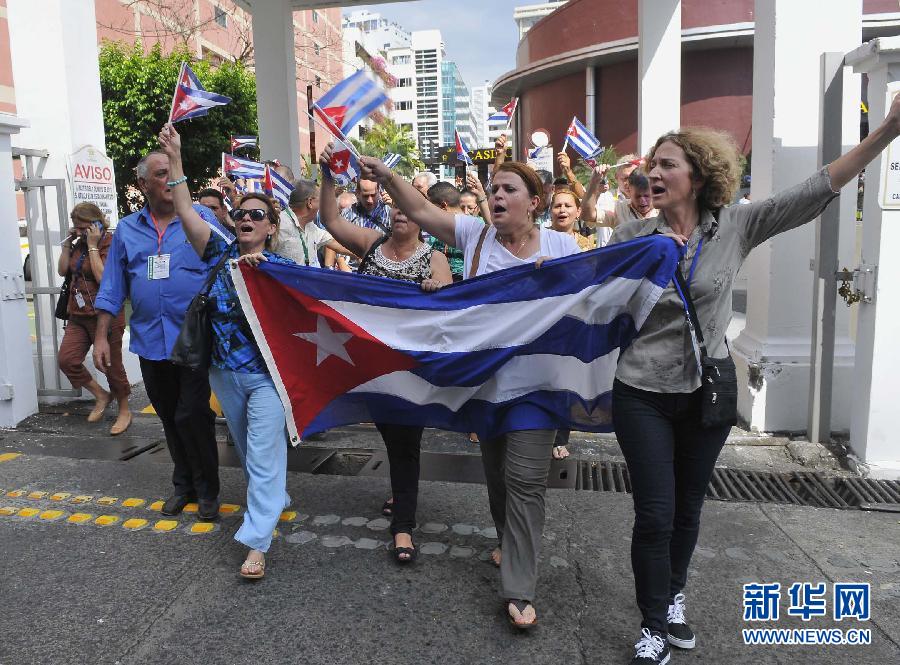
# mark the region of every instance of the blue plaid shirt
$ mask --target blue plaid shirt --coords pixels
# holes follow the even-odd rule
[[[211,308],[210,316],[213,332],[213,346],[211,364],[216,368],[241,373],[269,373],[242,309],[231,275],[230,268],[227,261],[219,271],[210,291]],[[232,258],[239,258],[240,252],[237,241],[230,245],[216,234],[212,233],[205,249],[203,260],[213,266],[225,251]],[[262,253],[270,262],[294,265],[294,262],[266,250]]]

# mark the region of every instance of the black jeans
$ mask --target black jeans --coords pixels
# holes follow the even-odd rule
[[[612,411],[615,433],[628,466],[635,510],[631,555],[637,602],[643,617],[642,627],[665,632],[667,628],[667,606],[685,585],[688,567],[698,538],[700,515],[705,493],[718,456],[730,431],[728,426],[705,429],[700,424],[700,390],[690,394],[655,393],[634,388],[616,380],[613,387]]]
[[[416,517],[419,474],[421,440],[424,428],[408,426],[375,423],[386,445],[390,469],[390,476],[393,500],[391,534],[404,533],[411,534],[416,525]]]
[[[215,437],[215,413],[209,408],[210,392],[207,370],[192,370],[178,366],[168,361],[154,361],[139,357],[142,374],[149,398],[163,425],[167,444],[174,466],[172,478],[175,494],[193,496],[202,499],[216,499],[219,493],[218,452]]]

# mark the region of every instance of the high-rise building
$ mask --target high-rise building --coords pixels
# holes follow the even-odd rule
[[[492,90],[492,86],[489,81],[485,81],[484,85],[472,88],[472,110],[473,122],[478,136],[477,142],[480,147],[492,147],[497,138],[504,132],[508,133],[506,121],[490,121],[489,117],[498,110],[490,105]]]
[[[514,8],[514,12],[513,17],[518,27],[520,40],[529,31],[532,26],[545,16],[551,13],[566,3],[568,0],[556,0],[537,4],[527,5]]]
[[[461,138],[468,147],[473,148],[477,146],[477,139],[474,126],[470,94],[455,62],[445,60],[442,64],[442,79],[443,145],[449,145],[455,143],[455,132],[459,132]],[[452,177],[451,170],[445,170],[444,177]]]

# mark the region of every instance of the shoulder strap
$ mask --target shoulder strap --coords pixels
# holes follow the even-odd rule
[[[205,296],[208,295],[219,271],[229,257],[231,246],[229,244],[217,262],[215,266],[209,273],[203,287],[199,293]]]
[[[362,274],[365,267],[372,259],[372,257],[377,248],[383,244],[389,239],[390,235],[383,235],[373,243],[360,262],[357,272],[358,273]]]
[[[676,266],[675,277],[676,284],[685,305],[686,316],[694,334],[700,351],[701,358],[705,360],[708,354],[701,327],[690,292],[689,286],[684,279],[680,267]]]
[[[476,276],[478,271],[481,253],[484,242],[490,226],[485,224],[480,236],[473,255],[469,275],[470,279]]]

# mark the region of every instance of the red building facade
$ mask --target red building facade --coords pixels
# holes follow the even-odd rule
[[[620,154],[637,150],[638,82],[638,0],[572,0],[540,21],[524,36],[518,47],[516,69],[500,77],[493,88],[494,105],[519,95],[520,126],[525,136],[539,127],[548,130],[555,143],[561,143],[573,115],[585,120],[591,66],[593,70],[593,111],[597,136],[605,146],[613,146]],[[745,155],[751,151],[753,60],[754,0],[682,0],[681,125],[707,125],[730,132]],[[863,39],[900,34],[900,9],[894,0],[864,0]]]

